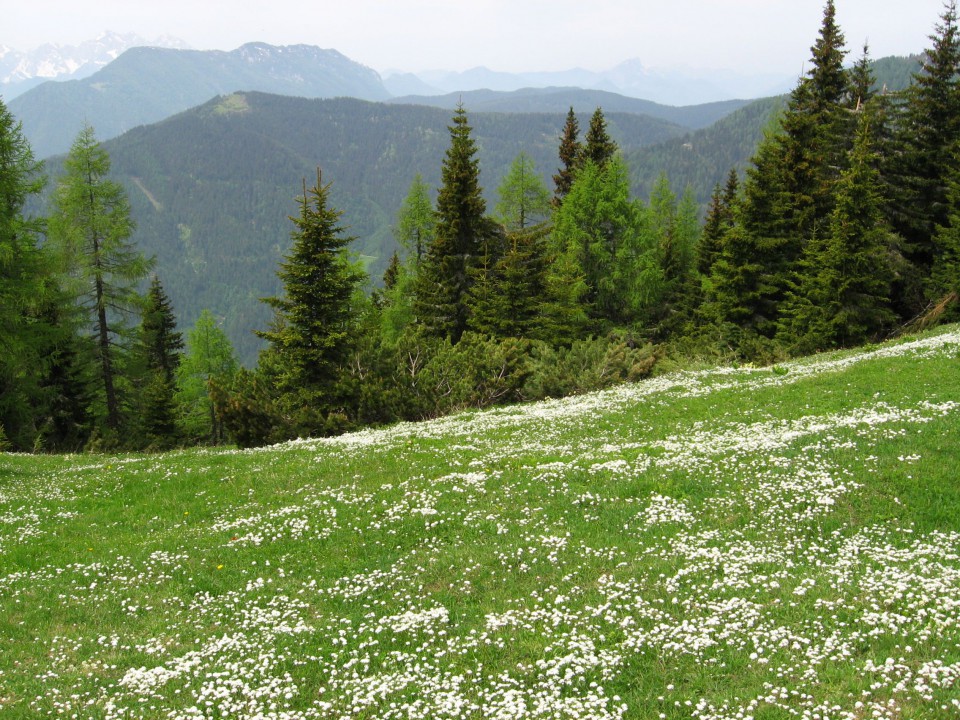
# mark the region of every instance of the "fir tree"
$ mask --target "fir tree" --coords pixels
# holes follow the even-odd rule
[[[578,139],[579,131],[579,123],[571,105],[568,112],[560,140],[559,155],[561,166],[553,177],[555,187],[553,201],[554,207],[559,207],[570,190],[573,183],[576,169],[580,164],[580,156],[582,152],[582,147]]]

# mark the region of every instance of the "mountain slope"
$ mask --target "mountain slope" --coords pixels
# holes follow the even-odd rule
[[[258,299],[279,292],[275,272],[289,245],[296,196],[301,190],[301,179],[314,177],[317,165],[332,184],[331,204],[344,212],[344,222],[357,239],[353,248],[367,257],[373,277],[380,277],[395,246],[390,227],[417,171],[431,187],[439,187],[441,162],[449,143],[450,112],[421,106],[379,104],[350,99],[311,100],[246,92],[220,98],[160,123],[138,128],[103,144],[113,159],[113,174],[128,190],[138,227],[133,239],[149,254],[158,256],[160,275],[183,325],[189,326],[205,306],[225,317],[226,329],[246,362],[253,361],[259,343],[251,331],[267,327],[271,314]],[[529,153],[548,185],[558,163],[557,150],[566,112],[521,114],[474,113],[467,107],[478,148],[482,182],[491,201],[511,162],[522,149]],[[607,117],[610,134],[626,150],[680,135],[684,130],[667,122],[634,114],[610,113]],[[585,127],[592,109],[580,118]]]
[[[389,94],[375,72],[350,60],[338,52],[305,45],[278,47],[252,42],[231,52],[181,50],[141,47],[130,49],[94,75],[81,80],[45,83],[11,100],[7,106],[23,123],[24,131],[37,157],[43,157],[67,151],[85,121],[92,124],[101,140],[112,138],[134,127],[158,121],[207,101],[212,97],[237,91],[261,91],[305,97],[326,97],[349,96],[373,100],[386,98]]]
[[[699,129],[710,125],[752,101],[732,100],[682,107],[668,106],[611,92],[573,87],[546,87],[542,88],[526,88],[509,92],[489,90],[477,90],[439,95],[419,95],[395,97],[387,101],[393,104],[419,104],[451,110],[460,102],[476,112],[501,112],[522,113],[533,112],[563,113],[573,106],[576,112],[586,112],[600,106],[604,112],[635,113],[663,120],[691,129]]]
[[[723,368],[674,374],[601,393],[244,452],[216,448],[118,457],[0,455],[0,707],[12,717],[192,718],[219,717],[434,719],[439,718],[563,718],[567,720],[732,720],[736,718],[951,718],[960,708],[960,494],[954,467],[960,452],[960,331],[955,325],[919,339],[763,368]]]

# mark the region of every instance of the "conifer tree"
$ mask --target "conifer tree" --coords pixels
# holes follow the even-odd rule
[[[135,351],[136,358],[141,366],[141,416],[147,438],[154,447],[170,446],[177,440],[177,431],[175,394],[176,390],[176,375],[184,345],[182,334],[178,332],[172,306],[158,278],[154,275],[147,295]]]
[[[804,353],[838,347],[847,347],[879,339],[895,318],[889,306],[889,294],[892,278],[890,259],[891,232],[883,216],[880,178],[871,146],[870,113],[862,110],[857,135],[849,164],[837,184],[835,206],[827,233],[808,244],[801,262],[795,287],[784,304],[779,338],[795,352]]]
[[[432,203],[429,196],[429,188],[418,172],[414,178],[399,211],[395,233],[395,238],[404,250],[407,257],[412,257],[417,266],[420,262],[426,250],[432,242],[435,231],[436,219]]]
[[[36,160],[19,124],[0,100],[0,426],[14,449],[30,449],[37,432],[36,423],[42,401],[39,385],[55,333],[55,326],[44,320],[41,310],[51,282],[45,266],[49,264],[39,246],[38,237],[43,228],[40,220],[26,216],[25,206],[28,200],[42,191],[45,183],[41,163]]]
[[[555,224],[551,239],[553,257],[567,255],[565,267],[580,269],[572,272],[572,277],[582,276],[584,288],[581,298],[586,313],[600,325],[629,323],[639,319],[659,291],[658,249],[655,242],[643,232],[645,219],[642,205],[630,197],[627,168],[621,158],[614,156],[604,168],[589,161],[579,172],[571,191],[555,216]]]
[[[180,422],[188,439],[195,441],[208,442],[215,445],[225,441],[223,422],[215,411],[210,384],[216,381],[227,386],[240,368],[229,340],[211,312],[205,309],[201,313],[192,329],[187,333],[186,350],[177,369],[177,403],[180,413]]]
[[[93,340],[98,368],[98,391],[103,401],[105,428],[117,438],[121,423],[121,401],[118,390],[118,353],[128,349],[134,335],[127,320],[141,311],[143,300],[136,289],[147,274],[151,264],[129,241],[134,226],[126,193],[119,184],[109,179],[110,159],[95,137],[93,129],[88,125],[79,133],[64,163],[64,174],[58,181],[53,200],[53,212],[49,222],[51,243],[55,246],[74,299],[87,314],[94,331]]]
[[[890,154],[893,196],[890,210],[894,229],[904,238],[904,254],[917,270],[913,288],[905,288],[907,311],[918,312],[924,304],[925,294],[921,287],[937,263],[939,250],[934,241],[937,226],[948,226],[949,207],[948,196],[950,182],[960,170],[960,161],[953,152],[960,130],[960,30],[958,26],[956,1],[949,0],[932,37],[932,47],[925,53],[920,70],[906,94],[906,101],[898,120],[897,142],[900,152]]]
[[[696,268],[701,277],[709,278],[713,264],[720,253],[723,237],[733,224],[733,205],[736,199],[739,185],[739,178],[735,169],[730,170],[725,186],[716,185],[711,197],[699,242],[696,249]]]
[[[328,205],[331,184],[324,185],[318,167],[316,184],[308,190],[305,183],[302,197],[298,198],[300,214],[290,218],[294,225],[292,248],[277,273],[284,286],[284,296],[264,299],[276,311],[272,329],[256,333],[269,342],[277,361],[279,391],[293,401],[301,392],[310,398],[318,412],[329,409],[331,403],[336,404],[336,385],[341,368],[349,355],[352,323],[351,298],[362,276],[347,256],[347,247],[352,239],[340,224],[341,212]],[[303,431],[313,432],[323,428],[307,427]]]
[[[599,106],[592,115],[585,139],[585,144],[581,156],[581,164],[592,163],[603,169],[613,157],[618,149],[616,143],[610,138],[607,128],[606,118]]]
[[[514,160],[508,172],[498,188],[498,201],[495,207],[496,218],[508,232],[522,231],[531,226],[545,221],[549,216],[551,204],[549,192],[542,179],[536,171],[535,164],[530,156],[521,151]]]
[[[474,286],[474,298],[471,304],[470,329],[476,332],[497,337],[521,337],[540,340],[543,336],[541,319],[547,302],[546,283],[546,266],[544,240],[547,230],[542,224],[533,228],[515,230],[507,235],[507,249],[488,275],[489,286],[478,292],[478,285]]]
[[[479,182],[479,164],[466,112],[462,105],[458,105],[450,128],[451,143],[445,154],[442,170],[442,184],[437,197],[435,235],[424,256],[416,282],[414,310],[418,321],[430,336],[458,341],[468,326],[468,295],[482,265],[491,268],[500,257],[502,239],[493,222],[486,217],[486,207]]]
[[[576,169],[581,163],[580,158],[582,147],[578,139],[579,131],[579,123],[572,106],[569,109],[561,136],[559,150],[559,157],[561,166],[553,177],[555,187],[553,201],[554,207],[559,207],[570,190],[574,180]]]

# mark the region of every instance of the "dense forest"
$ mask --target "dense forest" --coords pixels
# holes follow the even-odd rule
[[[649,159],[638,169],[611,132],[613,120],[598,107],[588,119],[569,110],[560,128],[533,115],[542,142],[551,137],[554,173],[546,183],[529,148],[515,146],[496,192],[483,192],[476,129],[462,104],[444,131],[396,141],[445,143],[439,178],[407,177],[392,230],[398,247],[376,284],[352,249],[358,245],[336,202],[335,187],[349,173],[375,174],[386,149],[375,134],[355,145],[352,163],[317,169],[304,180],[287,226],[289,251],[278,250],[277,290],[262,302],[270,317],[256,332],[265,344],[253,368],[243,368],[217,316],[205,311],[185,334],[154,263],[133,241],[134,219],[128,192],[111,177],[111,157],[88,126],[79,134],[50,188],[44,213],[27,211],[44,193],[45,174],[12,114],[0,104],[0,300],[5,348],[0,363],[0,443],[18,450],[151,449],[227,439],[248,446],[491,405],[582,392],[703,358],[760,362],[880,340],[904,328],[956,316],[960,266],[960,39],[955,2],[945,7],[908,86],[897,92],[878,84],[866,49],[851,66],[832,0],[828,0],[808,71],[785,100],[751,110],[769,115],[765,133],[742,171],[719,156],[708,172]],[[715,178],[704,219],[692,187],[678,194],[669,174]],[[246,95],[211,102],[203,111],[229,120],[245,112]],[[245,176],[245,202],[256,203],[278,190]],[[233,272],[229,262],[200,260],[204,276]],[[225,133],[224,154],[247,143],[252,135]],[[697,154],[697,135],[682,140],[675,152]],[[175,228],[188,258],[192,228]],[[638,179],[647,191],[643,202],[632,189]],[[291,176],[305,175],[290,154]],[[159,182],[144,166],[135,177]],[[212,203],[210,222],[222,221]]]

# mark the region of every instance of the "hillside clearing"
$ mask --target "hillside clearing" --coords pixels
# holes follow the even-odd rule
[[[775,719],[943,718],[960,715],[960,328],[955,326],[916,339],[765,368],[731,368],[679,373],[600,393],[255,450],[194,450],[150,456],[0,457],[0,710],[13,717],[176,718],[622,718]]]

